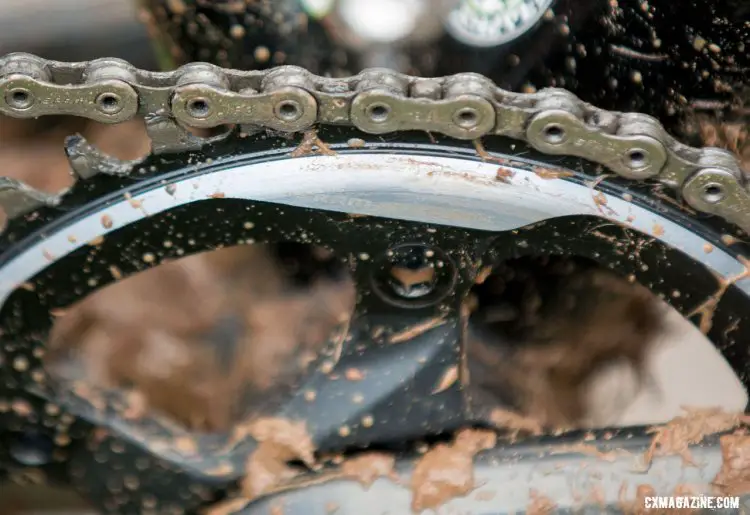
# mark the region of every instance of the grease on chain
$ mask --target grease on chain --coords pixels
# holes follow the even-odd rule
[[[125,61],[109,58],[77,63],[52,62],[30,54],[15,53],[0,57],[0,113],[23,119],[47,115],[74,115],[105,123],[119,123],[143,115],[155,154],[199,149],[205,143],[228,137],[230,131],[208,139],[195,136],[187,128],[210,128],[237,124],[244,133],[267,129],[288,133],[304,131],[319,123],[351,126],[374,135],[406,130],[434,132],[465,141],[496,135],[522,140],[544,154],[580,157],[604,166],[622,177],[634,180],[654,179],[678,190],[691,207],[723,218],[750,233],[750,199],[745,178],[733,153],[719,149],[687,147],[670,136],[656,119],[644,114],[609,112],[587,104],[566,90],[550,88],[534,93],[516,93],[503,90],[482,75],[465,73],[439,78],[418,78],[383,69],[369,69],[353,77],[335,79],[316,76],[301,68],[288,65],[262,71],[229,70],[205,63],[192,63],[170,72],[151,72],[137,69]],[[41,195],[13,182],[0,182],[0,203],[12,216],[25,213],[40,205],[57,202],[57,197]],[[96,172],[76,164],[79,175],[89,176]]]

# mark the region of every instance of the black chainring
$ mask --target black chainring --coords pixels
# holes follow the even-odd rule
[[[442,436],[461,427],[491,425],[484,411],[471,403],[470,392],[458,381],[436,396],[432,391],[447,368],[461,365],[460,303],[473,285],[477,263],[497,263],[525,255],[581,256],[627,276],[631,274],[685,315],[716,289],[716,278],[706,266],[654,236],[614,224],[600,230],[613,237],[643,243],[638,261],[589,230],[603,224],[599,216],[566,216],[499,233],[369,216],[355,217],[342,213],[228,198],[207,198],[149,216],[111,232],[104,240],[55,259],[11,294],[0,310],[3,352],[0,425],[3,429],[0,468],[14,476],[30,468],[43,471],[50,480],[73,485],[101,511],[123,513],[191,513],[232,493],[256,444],[250,437],[228,446],[229,435],[196,435],[151,417],[131,422],[121,417],[123,405],[114,398],[103,407],[50,380],[43,371],[42,356],[54,312],[115,281],[108,268],[115,264],[125,277],[163,262],[252,238],[257,242],[304,241],[326,246],[340,256],[371,256],[354,260],[353,273],[360,296],[342,357],[331,375],[316,370],[274,406],[273,414],[305,421],[319,453],[380,449],[395,453],[406,470],[413,452],[410,442]],[[264,135],[234,138],[185,155],[152,156],[128,177],[99,175],[76,184],[59,206],[43,208],[10,222],[0,238],[0,269],[38,242],[114,202],[193,176],[265,160],[285,159],[301,138]],[[445,296],[426,306],[399,305],[377,294],[372,279],[382,273],[388,251],[402,245],[421,245],[443,253],[448,269]],[[480,160],[471,144],[411,132],[381,138],[342,128],[322,128],[318,136],[340,155],[371,152]],[[750,339],[750,299],[739,287],[731,286],[718,304],[709,336],[747,388],[750,384],[750,355],[743,343]],[[724,244],[720,236],[734,230],[716,218],[696,219],[651,195],[652,186],[613,179],[599,186],[612,196],[633,196],[632,202],[686,228],[730,255],[749,256],[746,243]],[[527,466],[564,459],[567,466],[588,459],[597,467],[616,466],[588,458],[559,456],[555,451],[583,437],[576,431],[560,437],[535,437],[501,447],[480,461],[478,467],[500,483],[508,482],[508,466],[497,465],[516,455]],[[514,141],[495,138],[485,141],[489,153],[518,161],[565,167],[576,174],[563,180],[584,184],[595,176],[595,168],[584,160],[544,156]],[[325,513],[323,505],[331,499],[346,499],[352,485],[340,481],[329,489],[314,487],[289,494],[284,513]],[[594,431],[586,442],[604,449],[641,449],[649,443],[644,427]],[[445,322],[402,345],[387,345],[387,336],[440,316]],[[505,511],[499,503],[466,498],[464,507],[478,513]],[[356,383],[331,379],[348,367],[359,368],[369,380]],[[406,513],[397,494],[382,485],[364,495],[393,497],[390,509]],[[276,498],[249,505],[243,513],[266,513]],[[365,150],[346,145],[353,137],[366,141]],[[716,439],[704,443],[705,450],[719,456]],[[365,412],[378,422],[367,428],[359,422]],[[346,401],[357,391],[365,397],[361,405]],[[194,443],[188,453],[177,444],[187,439]],[[312,402],[302,392],[310,387],[318,393]],[[147,264],[140,257],[152,252],[157,259]],[[256,222],[252,229],[242,224],[249,216]],[[372,335],[376,325],[385,329],[378,337]],[[176,243],[168,249],[160,243],[167,239]]]

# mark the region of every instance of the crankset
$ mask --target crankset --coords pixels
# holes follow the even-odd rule
[[[379,68],[342,78],[323,77],[292,65],[248,72],[195,62],[168,72],[143,71],[115,58],[68,64],[17,52],[0,58],[0,113],[21,119],[66,114],[109,124],[144,118],[153,153],[129,162],[105,154],[80,136],[69,136],[64,148],[77,182],[61,194],[48,194],[6,177],[0,184],[0,206],[8,217],[0,238],[0,437],[0,470],[14,478],[38,477],[75,486],[98,510],[110,513],[372,514],[421,512],[500,513],[593,507],[598,511],[640,510],[644,495],[703,494],[748,495],[750,438],[741,429],[743,416],[711,412],[707,430],[687,431],[682,447],[666,442],[682,429],[667,425],[654,441],[646,427],[556,432],[508,411],[509,406],[483,406],[472,393],[465,299],[496,265],[523,257],[554,256],[584,258],[648,288],[705,331],[746,387],[750,387],[750,292],[747,235],[750,230],[750,189],[737,156],[728,150],[679,143],[652,115],[602,110],[557,87],[522,94],[498,88],[489,78],[471,72],[426,79]],[[325,247],[347,265],[357,286],[357,305],[304,375],[259,419],[248,417],[226,432],[198,432],[150,412],[136,414],[129,396],[51,377],[44,365],[47,336],[59,312],[100,288],[171,260],[223,247],[291,241]],[[288,452],[274,464],[252,470],[269,449],[280,438]],[[238,487],[252,473],[275,477],[251,496]],[[686,465],[686,452],[701,466]]]

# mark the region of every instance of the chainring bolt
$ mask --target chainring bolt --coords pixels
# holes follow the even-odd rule
[[[393,306],[405,308],[418,308],[434,305],[452,292],[456,282],[456,270],[451,258],[442,251],[420,243],[409,243],[393,247],[376,260],[380,271],[373,277],[373,291],[385,301]]]

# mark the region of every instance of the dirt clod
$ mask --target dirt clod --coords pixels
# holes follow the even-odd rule
[[[567,177],[572,177],[576,175],[572,172],[564,170],[557,170],[543,167],[535,166],[532,171],[539,177],[546,180],[550,180],[559,179]]]
[[[440,393],[448,389],[455,384],[458,379],[459,373],[458,365],[454,365],[445,370],[438,383],[431,393],[436,394]]]
[[[473,458],[478,452],[494,447],[496,440],[495,432],[469,429],[459,431],[452,444],[438,444],[422,456],[415,466],[411,480],[411,486],[413,494],[412,503],[412,511],[419,512],[426,509],[435,509],[453,498],[468,495],[475,487]]]
[[[388,343],[393,344],[402,343],[413,339],[429,331],[446,323],[447,321],[445,317],[439,316],[427,320],[423,322],[407,328],[391,335],[388,339]]]
[[[690,312],[688,316],[691,317],[698,315],[700,319],[699,328],[704,334],[708,334],[713,326],[713,318],[718,305],[721,300],[728,289],[738,281],[747,278],[750,274],[750,260],[740,255],[736,255],[737,260],[741,262],[745,268],[743,271],[736,275],[726,278],[717,275],[716,278],[719,285],[716,291],[704,301]]]
[[[496,174],[496,179],[501,182],[508,184],[511,184],[511,179],[515,176],[515,172],[507,168],[503,167],[498,167]]]
[[[365,488],[369,488],[378,478],[383,477],[395,479],[395,457],[388,454],[376,452],[368,452],[345,461],[341,466],[341,472],[346,478],[355,480],[362,484]]]
[[[352,381],[360,381],[364,379],[365,375],[360,369],[351,367],[346,369],[344,375],[347,380]]]
[[[744,433],[736,433],[721,436],[720,440],[723,462],[720,470],[713,482],[721,494],[735,496],[750,493],[750,434]]]
[[[490,421],[499,429],[506,429],[511,431],[511,440],[515,440],[520,433],[536,436],[543,434],[543,427],[540,421],[533,418],[524,416],[514,412],[499,408],[491,410],[490,417]]]
[[[685,464],[695,465],[688,447],[699,443],[708,435],[731,430],[743,424],[750,424],[750,416],[736,413],[728,413],[719,408],[694,408],[684,407],[685,415],[676,417],[663,426],[656,426],[649,429],[649,433],[654,435],[650,446],[644,455],[644,460],[647,465],[651,463],[654,456],[677,454],[681,456]]]
[[[318,154],[330,156],[335,156],[336,152],[334,151],[319,138],[316,131],[310,130],[304,133],[302,142],[298,146],[298,147],[290,153],[291,157],[299,157]]]
[[[533,489],[529,491],[531,499],[526,512],[529,515],[548,515],[555,511],[557,505],[548,497]]]
[[[314,446],[304,423],[280,418],[263,418],[249,422],[242,430],[250,435],[259,442],[259,446],[250,456],[246,464],[246,475],[242,482],[242,494],[249,499],[253,499],[272,490],[279,485],[296,477],[301,473],[300,469],[291,467],[288,463],[294,460],[300,460],[309,466],[315,466]]]

